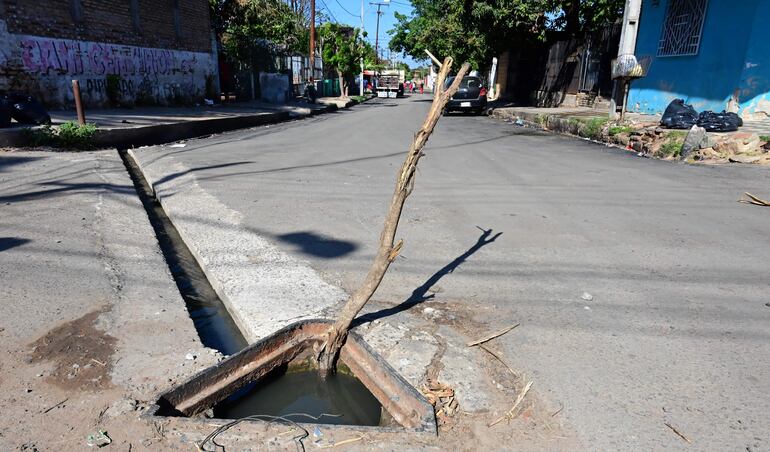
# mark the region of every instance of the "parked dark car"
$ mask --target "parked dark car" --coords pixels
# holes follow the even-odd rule
[[[483,112],[487,104],[487,90],[482,81],[479,77],[471,76],[465,76],[461,82],[458,90],[448,102],[444,111],[445,114],[452,111],[467,111],[479,114]],[[448,77],[446,81],[446,87],[450,86],[456,77]]]

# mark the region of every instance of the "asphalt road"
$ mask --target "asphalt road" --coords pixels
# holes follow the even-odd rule
[[[770,210],[735,202],[744,190],[770,198],[769,169],[743,166],[694,166],[651,160],[577,139],[555,136],[482,117],[454,116],[443,118],[426,148],[413,195],[408,199],[398,234],[406,244],[375,298],[395,303],[408,299],[414,290],[429,281],[435,296],[425,305],[438,306],[449,301],[466,304],[490,330],[520,321],[522,326],[498,340],[508,362],[532,377],[539,395],[555,406],[564,406],[558,417],[575,430],[587,450],[633,449],[770,450],[770,277]],[[309,262],[327,281],[351,291],[363,277],[374,252],[386,206],[405,150],[429,107],[428,95],[399,100],[372,101],[345,111],[289,123],[190,141],[185,148],[163,148],[154,155],[182,163],[204,191],[241,215],[244,224],[286,252]],[[481,229],[492,229],[495,240],[479,243]],[[684,442],[666,423],[694,442]],[[592,295],[591,302],[581,299],[584,291]]]

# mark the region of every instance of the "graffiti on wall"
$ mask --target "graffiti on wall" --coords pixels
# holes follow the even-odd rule
[[[32,74],[85,75],[158,75],[187,74],[193,72],[197,63],[196,53],[163,49],[145,48],[93,42],[46,38],[29,36],[20,40],[21,56],[24,70]]]
[[[208,53],[143,47],[97,42],[12,34],[7,31],[4,21],[0,20],[0,90],[24,92],[37,97],[49,106],[63,108],[71,108],[73,101],[71,80],[79,79],[84,102],[90,106],[128,105],[137,104],[180,104],[196,102],[206,94],[207,82],[216,72],[216,58]]]

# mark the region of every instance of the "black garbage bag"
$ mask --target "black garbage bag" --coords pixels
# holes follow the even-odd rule
[[[0,128],[6,128],[10,127],[11,119],[11,105],[4,97],[0,97]]]
[[[11,107],[11,115],[13,119],[22,124],[42,125],[51,123],[51,119],[47,111],[34,97],[25,95],[13,94],[5,96]]]
[[[674,99],[667,107],[661,119],[661,126],[673,129],[689,129],[698,122],[698,114],[692,106],[685,104],[683,99]]]
[[[700,114],[697,125],[710,132],[729,132],[738,130],[739,127],[743,126],[743,121],[736,113],[726,112],[716,113],[712,111],[705,111]]]

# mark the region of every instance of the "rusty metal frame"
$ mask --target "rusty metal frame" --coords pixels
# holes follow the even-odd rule
[[[213,406],[244,386],[265,376],[278,367],[288,363],[321,342],[332,321],[315,319],[296,322],[253,344],[215,365],[203,370],[182,383],[162,393],[143,417],[151,419],[165,418],[170,410],[177,419],[190,422],[225,423],[231,420],[192,417]],[[341,359],[378,400],[400,427],[337,425],[323,424],[324,428],[365,431],[388,432],[411,432],[436,434],[437,430],[433,408],[418,391],[407,382],[356,333],[351,331],[341,351]],[[313,426],[316,424],[308,423],[303,425]]]

